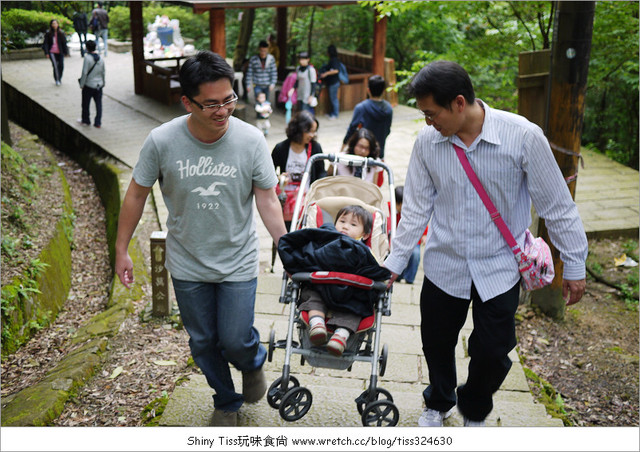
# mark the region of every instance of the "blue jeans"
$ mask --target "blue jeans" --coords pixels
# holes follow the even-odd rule
[[[399,278],[404,279],[407,283],[411,284],[414,282],[415,278],[418,268],[420,260],[421,247],[419,243],[413,250],[407,266],[403,271]]]
[[[215,408],[227,411],[238,411],[244,400],[242,394],[236,393],[230,371],[229,362],[242,371],[253,371],[261,368],[266,360],[267,353],[265,348],[260,344],[258,332],[253,325],[257,278],[244,282],[205,283],[184,281],[172,278],[175,292],[184,326],[190,336],[189,344],[193,358],[216,393],[213,397]]]
[[[338,91],[340,86],[340,82],[328,86],[328,93],[332,108],[332,110],[329,114],[329,116],[334,117],[338,117],[339,112],[339,108]]]
[[[268,99],[269,101],[269,85],[254,85],[254,97],[257,103],[257,98],[259,93],[264,93],[267,101]]]
[[[102,38],[103,41],[104,55],[107,56],[107,52],[108,44],[107,45],[108,37],[108,29],[102,29],[96,32],[95,31],[96,41],[96,48],[98,51],[99,47],[99,38]]]

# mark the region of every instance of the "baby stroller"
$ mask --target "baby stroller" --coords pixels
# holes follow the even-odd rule
[[[312,403],[312,393],[306,388],[301,386],[297,378],[290,374],[291,354],[300,354],[302,365],[343,370],[350,369],[354,361],[368,362],[372,365],[368,388],[355,399],[363,426],[394,426],[398,423],[399,412],[390,393],[386,390],[377,386],[378,376],[384,376],[388,354],[387,344],[380,346],[381,316],[390,316],[391,292],[384,281],[376,281],[356,275],[326,271],[296,273],[290,276],[284,272],[279,302],[291,305],[286,339],[275,341],[275,329],[270,332],[267,360],[272,361],[273,353],[276,348],[285,349],[285,355],[282,373],[271,385],[267,393],[267,400],[270,406],[279,410],[280,417],[289,422],[300,420],[309,410]],[[299,190],[290,232],[306,227],[318,227],[334,218],[339,209],[347,205],[358,204],[373,213],[374,221],[369,247],[380,263],[388,253],[390,240],[395,234],[395,221],[390,219],[389,212],[395,212],[395,201],[392,171],[384,162],[347,154],[334,155],[318,154],[308,159],[301,183],[302,187],[306,186],[311,168],[315,160],[322,159],[365,168],[373,165],[381,167],[388,174],[390,211],[379,187],[352,176],[329,176],[313,183],[306,194]],[[342,356],[336,357],[322,347],[313,346],[309,338],[308,312],[297,309],[302,285],[310,283],[351,285],[364,290],[374,290],[378,292],[373,315],[362,320],[356,332],[350,335]],[[298,342],[293,339],[294,327],[298,329]]]

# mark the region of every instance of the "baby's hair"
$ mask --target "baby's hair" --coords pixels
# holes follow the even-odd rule
[[[364,234],[370,234],[372,230],[373,224],[373,216],[369,211],[362,207],[358,205],[349,205],[344,207],[339,210],[336,216],[336,222],[342,215],[347,214],[352,214],[362,222],[363,226],[363,230]]]

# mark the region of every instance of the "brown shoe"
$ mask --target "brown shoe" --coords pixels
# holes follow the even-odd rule
[[[243,376],[243,391],[244,401],[247,403],[256,403],[263,397],[267,389],[267,385],[265,375],[263,369],[262,368],[252,371],[242,372]]]
[[[215,409],[212,417],[211,424],[213,426],[236,427],[238,418],[237,412],[232,412]]]

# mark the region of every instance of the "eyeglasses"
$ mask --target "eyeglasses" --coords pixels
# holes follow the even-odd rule
[[[442,109],[433,115],[429,115],[420,110],[420,112],[423,116],[426,119],[430,122],[433,122],[434,120],[444,109]]]
[[[204,112],[209,111],[214,113],[219,111],[222,107],[231,108],[235,107],[235,104],[238,100],[238,96],[234,91],[233,98],[221,104],[217,104],[203,105],[199,103],[190,97],[188,97],[191,102],[198,107]]]

